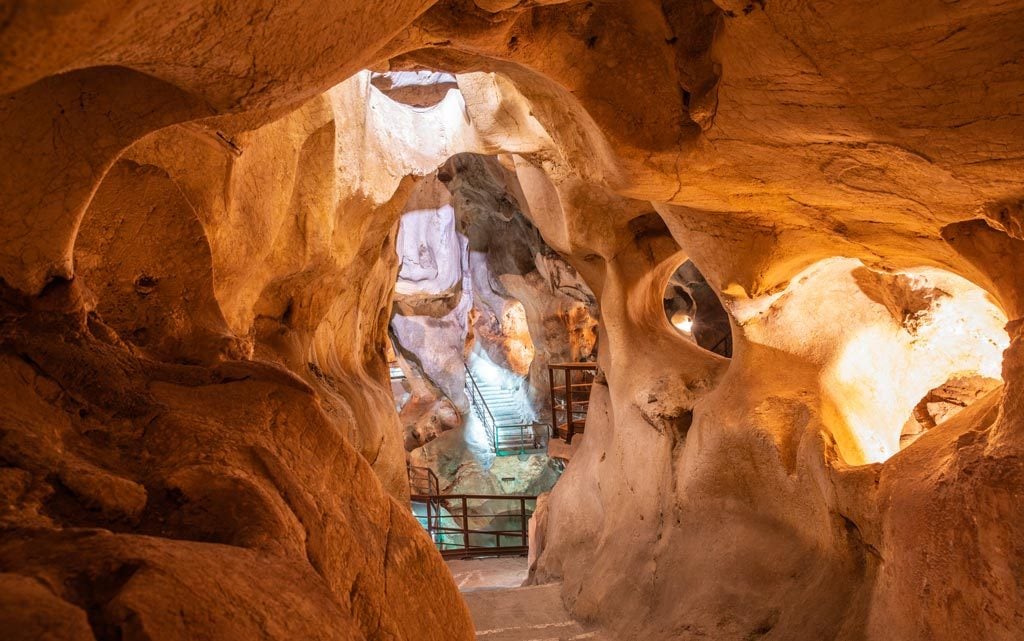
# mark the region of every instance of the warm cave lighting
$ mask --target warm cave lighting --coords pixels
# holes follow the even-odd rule
[[[674,326],[681,331],[687,334],[691,334],[693,326],[693,319],[686,313],[679,311],[672,315],[671,321]]]

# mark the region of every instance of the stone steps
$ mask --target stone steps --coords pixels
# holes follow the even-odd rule
[[[506,455],[525,450],[534,451],[535,442],[532,431],[528,428],[521,434],[519,426],[530,423],[531,419],[524,410],[519,394],[494,383],[477,381],[476,388],[486,404],[494,423],[497,450],[499,454]],[[467,387],[472,387],[472,383],[467,372]]]

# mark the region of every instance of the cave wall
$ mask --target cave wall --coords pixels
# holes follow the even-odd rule
[[[387,378],[384,348],[397,267],[394,246],[397,222],[416,180],[448,157],[438,123],[460,112],[449,103],[426,115],[400,108],[369,86],[369,73],[362,73],[270,124],[232,133],[189,126],[161,130],[135,143],[107,172],[89,204],[74,247],[74,279],[57,279],[35,297],[5,286],[3,342],[8,384],[0,449],[4,474],[3,573],[12,586],[24,578],[34,589],[5,591],[3,629],[32,639],[64,629],[82,639],[144,634],[151,638],[288,638],[297,633],[320,638],[469,638],[469,616],[434,547],[409,512],[404,450]],[[406,147],[393,144],[379,124],[403,117],[431,139],[422,145],[412,133]],[[293,608],[289,615],[275,619],[271,602]]]
[[[474,322],[474,334],[482,340],[492,361],[527,377],[530,400],[538,420],[550,422],[550,387],[547,364],[591,360],[594,354],[598,311],[594,294],[572,266],[548,245],[530,219],[530,211],[511,157],[486,157],[476,154],[459,154],[448,161],[440,171],[445,174],[455,210],[463,224],[471,253],[471,267],[476,275],[474,281],[480,310]],[[505,335],[513,340],[485,340]],[[532,358],[525,358],[522,353],[532,351]],[[521,346],[529,342],[529,351]]]
[[[406,443],[419,447],[439,435],[437,420],[428,426],[419,418],[426,414],[435,415],[440,405],[468,412],[470,403],[465,393],[465,363],[472,350],[505,373],[510,382],[517,377],[525,378],[523,411],[550,422],[547,363],[582,360],[593,357],[597,309],[593,294],[570,265],[548,246],[524,213],[524,201],[511,158],[507,158],[508,168],[497,158],[463,152],[454,156],[417,186],[406,205],[399,231],[397,249],[400,264],[392,323],[393,339],[407,371],[411,397],[406,410],[406,430],[419,432]]]
[[[600,360],[608,385],[596,390],[585,442],[549,501],[535,580],[563,579],[563,597],[574,613],[617,629],[624,638],[1017,639],[1021,631],[1022,487],[1021,187],[1024,6],[1015,0],[846,2],[695,0],[618,2],[421,0],[369,3],[84,2],[57,7],[18,1],[0,8],[0,156],[0,275],[3,279],[3,532],[0,536],[4,627],[30,638],[292,638],[471,638],[469,619],[430,545],[402,505],[401,439],[386,383],[383,342],[394,275],[394,224],[414,181],[457,152],[512,154],[531,222],[589,285],[601,305]],[[872,447],[824,376],[833,356],[849,343],[838,322],[822,328],[770,322],[801,306],[801,275],[833,259],[860,261],[838,280],[836,309],[899,344],[911,333],[907,315],[891,314],[898,281],[928,267],[961,277],[984,290],[1008,321],[1002,387],[888,458],[850,455]],[[665,281],[686,257],[693,260],[733,317],[734,357],[728,364],[675,335],[660,306]],[[425,113],[391,109],[359,69],[402,70],[419,65],[455,73],[459,90]],[[140,254],[129,240],[169,243],[189,269],[165,272],[160,248]],[[166,229],[138,228],[150,209]]]
[[[443,492],[476,494],[536,494],[549,489],[559,475],[546,454],[534,452],[519,465],[517,458],[496,457],[493,444],[465,390],[468,368],[480,385],[500,385],[507,391],[500,400],[515,406],[492,407],[498,422],[549,421],[548,363],[585,358],[593,352],[596,306],[592,294],[570,265],[548,247],[522,211],[524,199],[510,158],[506,167],[495,157],[466,153],[456,154],[414,188],[400,222],[397,245],[400,267],[395,292],[391,329],[396,358],[406,377],[395,386],[404,401],[399,411],[411,464],[430,468],[438,475]]]

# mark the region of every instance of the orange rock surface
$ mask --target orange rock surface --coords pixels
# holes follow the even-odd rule
[[[387,330],[398,269],[397,223],[422,179],[461,153],[501,157],[523,214],[598,298],[601,383],[594,388],[584,439],[544,508],[531,580],[559,580],[568,609],[622,639],[761,639],[862,641],[1016,641],[1024,636],[1024,347],[1021,330],[1024,313],[1024,2],[1017,0],[853,0],[843,3],[796,0],[390,0],[386,2],[87,0],[63,4],[15,0],[0,4],[0,160],[0,636],[16,639],[471,639],[470,617],[432,544],[409,513],[402,432],[387,380]],[[688,258],[719,297],[732,325],[733,358],[713,355],[679,334],[664,315],[664,288]],[[916,407],[936,389],[972,376],[1003,383],[907,444],[899,438]],[[451,74],[430,90],[381,90],[380,74],[419,69]]]

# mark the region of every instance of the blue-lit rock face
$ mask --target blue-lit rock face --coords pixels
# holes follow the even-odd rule
[[[443,182],[432,175],[414,190],[400,224],[397,243],[399,270],[391,328],[396,357],[410,374],[397,389],[404,402],[400,411],[413,461],[433,467],[452,492],[489,493],[548,490],[557,476],[556,466],[548,465],[544,445],[549,401],[546,362],[580,358],[592,352],[594,340],[589,291],[538,237],[520,210],[516,177],[493,158],[465,155],[452,158],[438,173]]]

